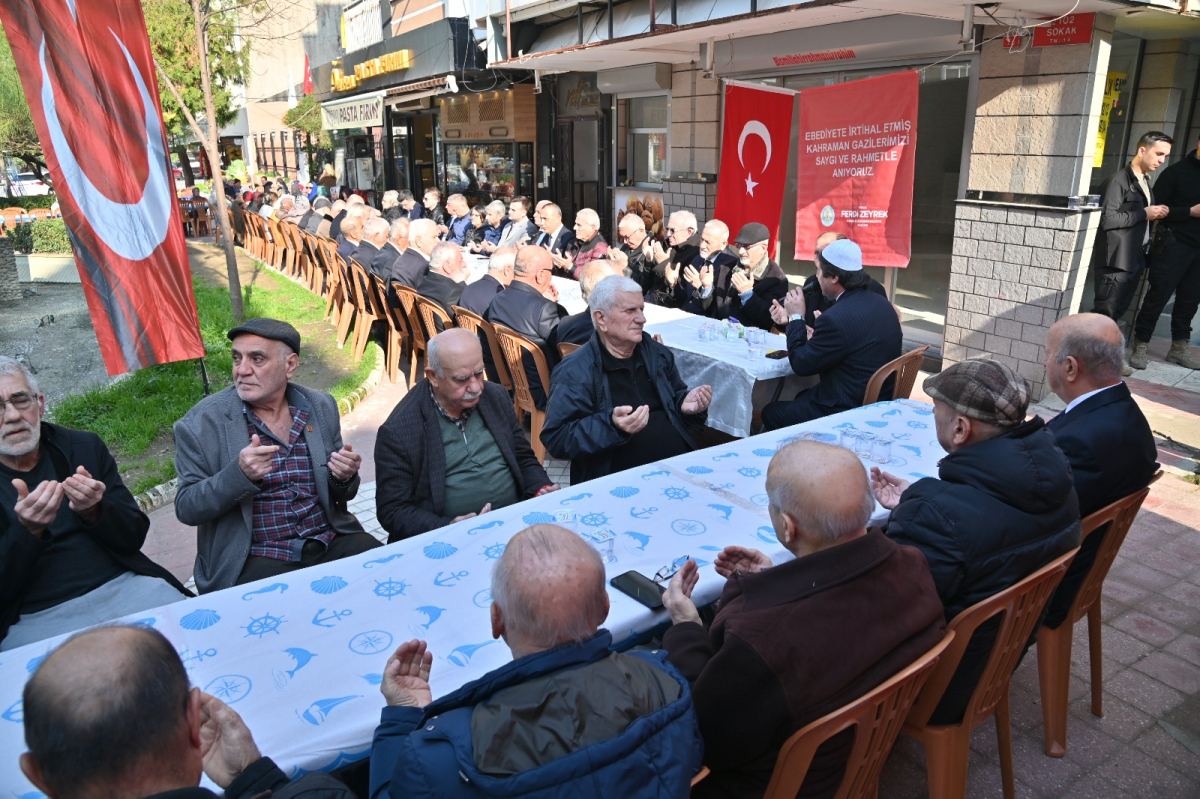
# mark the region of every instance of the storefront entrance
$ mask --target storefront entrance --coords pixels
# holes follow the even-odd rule
[[[390,154],[386,177],[388,189],[410,190],[419,203],[425,190],[439,186],[438,166],[441,162],[437,129],[438,116],[436,112],[411,113],[394,111],[389,114]]]

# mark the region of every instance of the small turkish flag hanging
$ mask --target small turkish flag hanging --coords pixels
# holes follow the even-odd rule
[[[307,54],[305,54],[305,60],[302,91],[304,95],[311,95],[313,92],[313,84],[309,58]]]
[[[721,163],[715,216],[729,226],[731,240],[746,223],[756,222],[764,224],[770,232],[769,252],[775,253],[784,194],[792,127],[795,91],[726,81]]]

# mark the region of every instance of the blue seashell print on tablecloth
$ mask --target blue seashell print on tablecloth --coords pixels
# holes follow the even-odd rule
[[[555,519],[554,515],[544,512],[536,511],[528,514],[522,517],[523,522],[528,525],[548,523],[553,523]]]
[[[311,590],[319,594],[323,594],[327,595],[339,591],[348,586],[348,582],[339,576],[328,576],[312,581],[310,585]]]
[[[776,451],[771,449],[759,448],[752,451],[753,454],[762,457],[773,457]]]
[[[192,630],[202,630],[211,627],[220,621],[221,617],[215,610],[207,609],[198,609],[187,614],[179,620],[179,626],[185,629]]]
[[[456,547],[449,543],[445,542],[434,542],[424,547],[423,552],[426,557],[432,559],[443,559],[449,557],[458,551]]]
[[[880,428],[887,427],[889,423],[888,422],[872,420],[868,420],[864,423],[867,425],[876,428]]]
[[[383,677],[383,675],[379,673],[372,673],[368,674],[360,675],[362,679],[373,685],[381,685]]]
[[[626,498],[631,497],[639,493],[640,489],[634,487],[624,486],[619,486],[610,490],[609,493],[613,496],[620,498]]]
[[[713,469],[704,466],[696,465],[685,468],[688,473],[699,475],[712,473]]]
[[[48,657],[49,653],[35,657],[29,660],[26,665],[26,669],[29,674],[33,674],[45,659]]]

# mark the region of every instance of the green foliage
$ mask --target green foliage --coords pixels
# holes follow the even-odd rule
[[[71,254],[73,250],[67,232],[65,224],[62,219],[47,219],[16,225],[10,235],[15,251],[26,253],[47,254]]]
[[[197,120],[204,119],[205,111],[193,8],[189,0],[143,0],[142,5],[154,57],[179,92],[186,106]],[[246,82],[249,68],[249,49],[237,35],[237,11],[210,11],[207,25],[208,57],[217,127],[233,122],[237,112],[234,106],[234,90]],[[171,136],[190,135],[190,128],[173,95],[159,74],[160,95],[166,127]]]
[[[30,157],[40,161],[42,154],[40,142],[31,115],[26,98],[7,39],[0,26],[0,152],[15,157]]]
[[[18,223],[8,232],[8,236],[13,245],[14,251],[24,253],[29,253],[33,250],[32,233],[32,223]]]
[[[282,120],[285,125],[300,133],[308,134],[312,139],[313,147],[327,149],[333,145],[328,131],[322,129],[322,125],[320,105],[311,95],[306,95],[298,101],[297,105],[287,111]]]
[[[37,195],[21,196],[10,198],[0,198],[0,205],[6,208],[19,207],[27,210],[49,208],[58,200],[55,194],[47,194],[45,195]]]
[[[245,181],[247,178],[247,172],[245,162],[239,159],[231,162],[228,168],[223,171],[223,174],[230,179],[237,178]]]

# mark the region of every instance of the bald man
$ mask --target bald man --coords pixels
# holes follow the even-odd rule
[[[270,759],[262,756],[242,718],[217,698],[189,686],[189,678],[174,646],[153,628],[114,626],[88,630],[69,639],[44,660],[24,688],[23,703],[25,738],[29,751],[20,756],[20,768],[34,785],[52,799],[97,797],[217,799],[210,790],[198,787],[202,773],[223,790],[225,799],[248,799],[273,795],[286,798],[353,799],[354,794],[338,780],[326,774],[309,774],[292,783]]]
[[[1113,502],[1145,487],[1158,468],[1156,446],[1149,424],[1122,379],[1124,339],[1116,323],[1105,315],[1085,313],[1069,316],[1055,323],[1048,332],[1044,361],[1049,388],[1067,404],[1067,409],[1047,423],[1071,468],[1081,516],[1085,517]],[[1107,532],[1107,525],[1087,536],[1050,603],[1044,624],[1056,629],[1065,618]]]
[[[586,308],[579,313],[566,317],[560,322],[558,330],[558,341],[581,345],[587,342],[595,332],[590,309]],[[623,270],[610,260],[599,260],[590,262],[580,272],[581,294],[583,301],[587,302],[595,286],[606,277],[623,274]]]
[[[529,441],[516,418],[511,400],[501,384],[485,380],[482,350],[478,337],[464,329],[452,328],[435,336],[428,344],[424,377],[404,397],[378,431],[375,448],[377,517],[391,543],[533,497],[555,488],[532,451]]]
[[[387,703],[376,731],[372,753],[370,796],[382,799],[509,794],[608,798],[619,785],[623,799],[688,795],[690,780],[700,768],[703,753],[688,684],[664,659],[664,651],[611,652],[611,633],[599,628],[609,612],[604,566],[598,554],[579,536],[555,525],[536,525],[512,537],[492,573],[490,616],[492,635],[508,645],[515,660],[434,701],[428,684],[434,658],[423,640],[404,642],[386,663],[381,689]]]
[[[714,568],[727,580],[711,630],[705,631],[690,595],[700,575],[695,561],[689,559],[673,577],[663,598],[673,623],[662,639],[670,660],[691,682],[711,775],[693,789],[691,796],[761,796],[768,785],[780,746],[795,730],[859,697],[910,664],[942,639],[945,625],[941,604],[924,556],[914,548],[895,544],[876,529],[865,529],[875,504],[863,465],[850,451],[820,442],[800,441],[782,448],[771,460],[766,481],[771,523],[779,542],[788,552],[777,565],[763,552],[734,545],[717,554]],[[832,796],[838,787],[853,738],[841,734],[817,752],[798,796]]]

